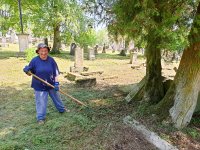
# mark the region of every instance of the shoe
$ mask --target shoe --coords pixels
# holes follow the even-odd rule
[[[65,107],[65,112],[70,112],[70,110],[66,108]]]
[[[39,125],[43,125],[45,123],[44,120],[40,120],[37,122]]]
[[[70,112],[70,110],[66,108],[65,107],[63,112],[59,112],[59,113]]]

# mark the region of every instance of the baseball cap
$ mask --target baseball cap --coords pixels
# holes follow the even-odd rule
[[[49,52],[50,50],[50,49],[47,45],[43,43],[39,43],[37,47],[36,53],[38,53],[39,49],[42,48],[47,48]]]

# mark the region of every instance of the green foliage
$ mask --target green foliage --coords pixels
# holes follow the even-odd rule
[[[79,126],[83,129],[87,131],[89,131],[93,129],[95,127],[96,127],[92,122],[90,119],[85,116],[81,115],[77,115],[73,116],[73,118],[74,124]]]
[[[34,48],[29,48],[25,50],[26,61],[27,60],[29,63],[31,61],[33,57],[37,56],[37,55]]]
[[[75,37],[75,41],[83,48],[85,45],[90,46],[91,46],[91,47],[95,45],[97,41],[97,37],[95,31],[92,29],[87,30],[89,31],[82,32],[76,36]]]
[[[151,44],[152,39],[159,37],[159,41],[157,45],[160,49],[177,50],[183,49],[187,43],[187,36],[189,32],[190,28],[191,21],[189,20],[193,19],[192,12],[195,8],[193,4],[190,0],[182,2],[174,0],[168,1],[155,1],[147,0],[141,2],[137,0],[118,0],[113,6],[112,10],[115,16],[113,20],[110,24],[108,30],[109,28],[109,33],[115,37],[119,36],[119,35],[123,36],[127,35],[130,38],[134,40],[136,46],[142,47],[145,45],[147,46],[146,42]],[[141,43],[144,43],[143,46],[141,46]]]
[[[183,130],[193,138],[195,139],[199,139],[200,138],[200,134],[199,131],[193,128],[187,128]]]
[[[97,36],[97,40],[96,43],[99,45],[103,45],[104,43],[107,44],[109,43],[108,34],[108,33],[107,29],[104,29],[97,31],[96,36]]]

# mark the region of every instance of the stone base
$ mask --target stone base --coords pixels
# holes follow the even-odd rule
[[[77,68],[73,66],[70,66],[70,72],[76,73],[80,73],[84,71],[88,71],[89,69],[89,67]]]
[[[96,84],[96,78],[92,77],[90,78],[82,78],[78,79],[75,81],[77,85],[77,86],[82,87],[89,87],[97,85]]]
[[[16,55],[17,59],[19,57],[21,57],[25,58],[25,52],[17,52]]]
[[[77,68],[73,66],[70,66],[70,72],[79,73],[83,71],[83,67]]]
[[[145,64],[146,63],[144,63],[140,64],[136,65],[136,64],[130,67],[133,69],[140,69],[142,67],[146,67]]]
[[[95,71],[91,72],[81,72],[81,75],[86,76],[99,74],[100,75],[104,72],[102,71]]]
[[[74,81],[79,78],[83,78],[82,77],[81,75],[76,73],[68,72],[66,76],[65,76],[68,80],[73,81]]]
[[[95,56],[91,56],[87,59],[90,60],[95,60]]]

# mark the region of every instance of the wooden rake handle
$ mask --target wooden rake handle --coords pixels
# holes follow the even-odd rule
[[[73,100],[75,102],[79,104],[80,105],[86,106],[87,108],[87,105],[86,105],[82,102],[71,96],[72,95],[67,94],[64,92],[59,88],[59,92]],[[54,89],[55,87],[46,81],[37,76],[31,72],[29,70],[28,74],[32,75],[33,77],[44,83],[50,87]]]

